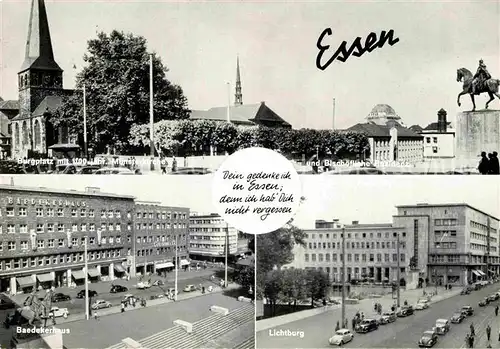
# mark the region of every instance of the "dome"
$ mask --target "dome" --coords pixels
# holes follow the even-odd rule
[[[400,116],[396,114],[395,110],[390,106],[386,104],[376,104],[366,118],[367,122],[376,124],[381,125],[386,125],[390,121],[395,122],[404,127]]]
[[[393,108],[390,106],[386,104],[377,104],[372,110],[370,114],[379,114],[392,116],[396,114]]]

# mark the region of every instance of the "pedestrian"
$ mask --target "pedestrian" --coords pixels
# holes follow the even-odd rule
[[[361,312],[361,318],[363,321],[365,317],[364,312]]]
[[[474,325],[472,322],[470,326],[470,331],[471,337],[474,337],[475,335],[475,330]]]
[[[500,343],[500,328],[499,330],[498,340]]]
[[[206,287],[202,286],[202,294],[205,294],[205,288]]]
[[[500,170],[498,157],[498,153],[495,151],[494,151],[490,159],[490,164],[491,174],[500,174]]]
[[[498,316],[499,308],[498,304],[495,308],[495,316]]]
[[[470,348],[474,348],[474,337],[473,335],[469,337],[469,346]]]
[[[354,331],[356,324],[356,318],[353,318],[352,321],[352,328]]]
[[[486,327],[486,331],[488,343],[490,341],[491,331],[491,327],[489,325]]]
[[[94,314],[94,318],[97,322],[99,319],[99,315],[97,311],[95,311]]]
[[[344,328],[346,328],[347,330],[348,326],[348,322],[347,317],[344,322]]]
[[[469,336],[470,338],[469,334],[466,334],[465,340],[465,344],[466,348],[470,348],[470,341]]]
[[[478,167],[478,171],[482,174],[484,175],[488,174],[490,167],[489,160],[487,156],[486,157],[486,152],[482,151],[484,152],[481,152],[481,160]]]
[[[340,326],[339,321],[337,321],[335,329],[335,331],[336,333],[339,329],[340,331]],[[499,342],[500,340],[500,333],[499,335]]]
[[[124,313],[125,311],[125,304],[123,301],[121,304],[121,313]]]

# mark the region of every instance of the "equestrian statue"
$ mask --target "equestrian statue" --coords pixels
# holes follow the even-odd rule
[[[485,109],[487,109],[490,102],[494,100],[494,96],[500,99],[499,90],[500,80],[492,78],[485,65],[482,59],[479,62],[479,66],[475,75],[473,75],[467,68],[461,68],[457,70],[457,82],[463,82],[463,91],[458,94],[457,100],[458,106],[461,106],[460,99],[461,95],[469,94],[471,98],[473,105],[472,111],[475,111],[476,107],[474,95],[479,95],[483,93],[488,93],[490,99],[486,102]]]

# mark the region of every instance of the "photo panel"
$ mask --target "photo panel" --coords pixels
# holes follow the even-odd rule
[[[256,348],[327,348],[333,346],[352,348],[386,348],[439,347],[445,348],[476,347],[480,348],[497,347],[500,273],[500,185],[494,177],[460,176],[389,176],[367,177],[362,181],[352,176],[339,176],[323,181],[309,175],[303,178],[304,199],[294,221],[275,232],[257,236]]]
[[[1,346],[7,348],[43,347],[48,348],[235,348],[247,349],[254,348],[255,324],[255,259],[254,236],[243,233],[228,225],[213,208],[210,182],[203,176],[146,177],[140,176],[111,176],[20,175],[0,177],[0,316],[5,319],[0,332]]]

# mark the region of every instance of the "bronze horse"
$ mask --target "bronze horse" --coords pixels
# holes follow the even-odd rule
[[[458,94],[457,100],[458,106],[461,106],[460,99],[461,95],[469,94],[471,98],[473,105],[472,111],[475,111],[476,108],[474,95],[472,92],[472,87],[473,75],[468,69],[464,68],[457,69],[457,82],[461,82],[463,79],[463,91]],[[485,109],[487,109],[490,102],[494,100],[494,96],[500,99],[499,90],[500,80],[490,78],[484,82],[482,87],[479,92],[482,93],[488,93],[490,99],[486,102]]]

